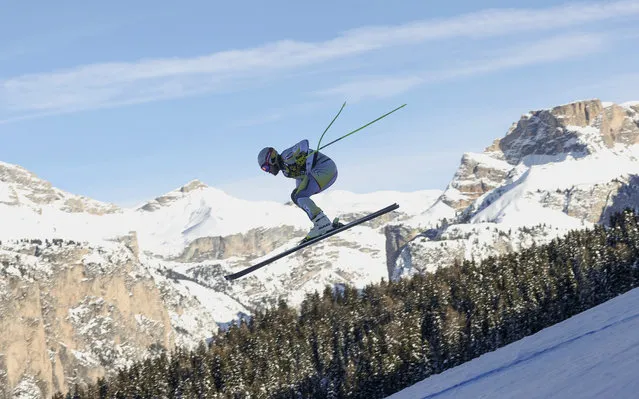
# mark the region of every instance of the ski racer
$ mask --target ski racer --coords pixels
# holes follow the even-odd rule
[[[292,201],[305,212],[314,225],[302,242],[318,237],[341,225],[337,220],[332,223],[329,219],[310,197],[327,189],[334,183],[338,175],[337,168],[335,162],[323,153],[314,151],[309,148],[309,141],[305,139],[286,149],[280,154],[272,147],[263,148],[258,155],[258,163],[263,171],[276,176],[281,170],[284,177],[296,179],[296,187],[291,194]]]

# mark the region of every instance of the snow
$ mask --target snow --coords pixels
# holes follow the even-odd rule
[[[88,367],[96,367],[100,365],[99,362],[92,354],[80,351],[75,350],[71,350],[72,353],[81,365]]]
[[[561,211],[547,208],[535,201],[524,198],[520,198],[517,196],[522,190],[517,189],[505,194],[483,211],[478,214],[471,219],[471,223],[480,223],[487,222],[498,223],[505,227],[511,227],[532,226],[544,222],[550,223],[561,226],[568,229],[585,227],[581,221],[568,215]]]
[[[532,398],[636,398],[639,387],[637,376],[639,372],[639,333],[639,289],[634,289],[603,304],[516,342],[439,374],[430,377],[387,398],[389,399],[436,398]]]
[[[0,226],[0,240],[30,238],[52,239],[57,238],[71,239],[82,242],[103,242],[106,238],[125,234],[129,231],[127,227],[126,218],[119,214],[114,215],[110,214],[100,216],[86,213],[70,213],[59,210],[52,205],[44,205],[37,212],[26,206],[0,204],[0,219],[4,222]]]
[[[39,387],[35,378],[31,376],[27,376],[22,378],[18,384],[14,387],[12,399],[39,399],[43,398],[43,394]]]
[[[132,216],[135,220],[133,229],[137,231],[141,248],[163,256],[177,255],[192,241],[200,237],[226,236],[239,233],[244,233],[252,229],[279,227],[285,225],[304,230],[312,225],[297,206],[265,201],[249,201],[232,197],[217,189],[205,186],[178,197],[173,193],[171,203],[153,211],[139,211]],[[407,214],[415,213],[431,204],[441,193],[437,190],[427,190],[410,193],[403,193],[392,191],[383,191],[366,194],[357,194],[345,191],[330,190],[313,197],[314,201],[331,217],[357,212],[371,212],[396,202],[400,203],[400,211]]]
[[[507,171],[513,168],[513,165],[503,160],[497,159],[485,153],[474,153],[470,152],[464,154],[464,156],[478,163],[498,170]]]
[[[444,219],[452,220],[456,215],[455,209],[447,205],[443,201],[439,200],[417,216],[412,217],[403,223],[407,225],[415,227],[430,228],[434,227],[440,221]],[[446,193],[448,194],[448,189]]]
[[[451,185],[449,185],[445,192],[445,194],[446,198],[452,201],[464,200],[468,198],[468,196],[462,193],[456,188]]]
[[[486,222],[501,223],[512,226],[533,225],[543,221],[550,221],[554,224],[563,226],[567,228],[579,228],[584,227],[580,221],[567,215],[563,212],[543,207],[534,197],[534,193],[541,191],[552,192],[558,190],[567,190],[580,186],[589,187],[599,184],[605,184],[617,178],[621,178],[629,174],[639,174],[639,164],[635,159],[638,149],[636,145],[622,152],[615,150],[602,150],[583,158],[568,158],[560,162],[550,162],[543,164],[532,164],[518,180],[507,187],[504,193],[488,206],[476,214],[472,219],[471,223]]]
[[[50,203],[38,204],[28,199],[44,187],[62,198],[72,199],[99,208],[108,205],[57,190],[20,167],[6,164],[9,182],[0,182],[0,240],[31,238],[49,239],[58,238],[90,243],[94,245],[106,245],[114,238],[127,235],[132,231],[136,232],[140,249],[163,257],[178,256],[190,242],[201,237],[226,236],[239,233],[245,233],[252,229],[290,226],[302,230],[310,229],[311,223],[295,205],[266,201],[251,201],[235,198],[218,189],[194,181],[148,203],[148,207],[124,209],[117,212],[98,215],[85,212],[67,212],[63,200],[57,200]],[[409,193],[390,191],[362,194],[330,190],[313,198],[332,217],[353,213],[371,212],[394,202],[400,202],[400,212],[411,216],[428,207],[441,193],[437,190],[426,190]],[[8,205],[14,201],[13,192],[17,193],[18,204]],[[10,173],[19,173],[18,177],[12,177]]]
[[[456,224],[439,231],[438,241],[431,241],[424,234],[403,249],[396,265],[387,265],[385,229],[367,224],[356,227],[283,259],[236,282],[223,282],[221,275],[264,259],[296,244],[298,237],[284,238],[287,242],[256,260],[256,254],[248,253],[216,261],[216,265],[174,262],[159,258],[178,255],[194,240],[201,237],[226,236],[251,230],[287,226],[306,231],[311,224],[302,211],[294,205],[265,201],[249,201],[236,198],[196,180],[138,207],[100,215],[68,211],[67,201],[96,210],[109,210],[109,205],[58,190],[21,167],[0,162],[0,240],[28,238],[52,239],[61,238],[88,243],[86,256],[80,259],[88,274],[109,272],[108,265],[124,262],[126,257],[135,262],[130,251],[112,239],[137,232],[141,267],[128,274],[134,279],[143,270],[151,275],[162,293],[178,345],[189,345],[209,336],[216,326],[228,323],[249,312],[246,307],[257,306],[281,297],[296,307],[310,291],[322,291],[327,284],[348,283],[358,288],[388,277],[389,267],[395,266],[395,276],[414,274],[411,262],[435,268],[443,264],[440,256],[461,255],[478,259],[501,248],[514,249],[558,235],[569,229],[588,227],[587,223],[541,201],[541,194],[583,188],[585,193],[592,186],[639,173],[639,146],[604,148],[598,128],[569,126],[565,129],[577,134],[563,145],[566,151],[578,144],[587,144],[593,154],[581,153],[526,156],[518,166],[499,159],[500,153],[465,153],[465,161],[508,174],[500,187],[481,196],[472,209],[470,224]],[[440,225],[444,217],[454,224],[457,211],[443,202],[441,189],[410,192],[384,191],[363,194],[331,189],[313,197],[331,218],[338,216],[345,221],[397,202],[400,206],[392,223],[411,228],[411,234]],[[114,322],[108,317],[88,317],[102,304],[90,298],[68,310],[68,318],[80,333],[104,333]],[[15,245],[9,250],[4,240],[0,255],[10,258],[22,250],[20,265],[43,272],[47,263],[38,257],[27,255],[34,248]],[[525,366],[537,349],[532,348],[503,361],[502,366],[515,362],[515,368]],[[515,228],[543,223],[554,225],[524,236],[514,229],[512,239],[500,233]],[[449,201],[470,199],[450,184],[444,194]],[[156,322],[141,315],[134,315],[140,329],[153,329]],[[479,370],[465,385],[480,384],[483,378]],[[545,137],[520,139],[518,145],[534,144]],[[11,263],[6,269],[7,273],[22,277],[22,272]],[[461,173],[453,183],[476,184],[482,180],[463,180]],[[75,356],[89,364],[91,355],[78,351]],[[170,269],[183,275],[175,280],[168,275]],[[129,350],[118,346],[109,357]],[[621,104],[627,108],[639,102]],[[191,269],[203,271],[199,277]],[[91,351],[96,356],[104,348]],[[187,280],[196,277],[200,283]],[[466,381],[460,377],[455,384]]]
[[[12,202],[12,195],[11,191],[10,186],[0,181],[0,202]]]
[[[134,228],[139,234],[139,239],[141,247],[152,252],[163,255],[176,255],[190,242],[199,237],[227,236],[233,234],[245,232],[255,228],[266,227],[274,227],[283,224],[297,226],[304,221],[300,218],[299,210],[278,203],[251,201],[234,198],[217,189],[206,187],[186,193],[180,198],[176,198],[168,205],[153,211],[139,211],[132,215],[134,222]],[[272,212],[268,217],[266,214],[267,210]]]
[[[210,314],[217,323],[228,323],[239,318],[238,313],[250,314],[250,312],[241,304],[226,294],[212,290],[192,281],[182,280],[181,282],[186,288],[200,303]]]

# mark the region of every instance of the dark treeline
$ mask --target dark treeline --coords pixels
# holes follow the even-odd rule
[[[521,252],[487,259],[480,263],[464,261],[428,274],[419,275],[396,282],[383,282],[359,290],[349,287],[308,295],[297,311],[283,303],[217,335],[209,346],[202,345],[195,351],[180,350],[138,363],[114,376],[83,389],[76,387],[62,398],[381,398],[423,379],[529,335],[603,302],[636,286],[639,279],[639,218],[629,211],[612,217],[610,228],[598,226],[590,230],[575,231],[546,245],[530,248]]]

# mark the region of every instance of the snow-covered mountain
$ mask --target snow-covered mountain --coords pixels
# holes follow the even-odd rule
[[[304,213],[291,203],[240,200],[196,180],[130,210],[61,191],[19,166],[0,163],[0,383],[7,391],[28,381],[36,381],[43,395],[107,373],[118,366],[175,345],[192,347],[228,323],[283,298],[295,307],[308,292],[344,283],[360,287],[383,279],[394,279],[450,264],[456,258],[478,258],[547,241],[570,230],[606,221],[611,212],[639,204],[639,145],[639,103],[615,104],[589,100],[528,113],[482,153],[464,153],[458,170],[445,190],[357,194],[334,190],[313,197],[329,216],[347,221],[396,202],[400,209],[329,238],[231,283],[223,275],[250,265],[296,244],[311,226]]]
[[[530,336],[441,373],[430,377],[387,398],[390,399],[444,399],[448,398],[471,399],[482,397],[498,399],[509,398],[636,398],[639,382],[636,377],[639,372],[639,336],[636,332],[639,327],[639,289],[635,289]]]
[[[284,299],[298,304],[307,292],[338,283],[362,285],[388,276],[383,219],[374,221],[279,262],[271,268],[234,283],[227,283],[221,276],[236,268],[249,265],[260,257],[293,245],[303,236],[311,225],[303,212],[292,204],[240,200],[195,180],[135,209],[124,209],[65,192],[18,166],[2,163],[0,170],[0,377],[0,395],[9,394],[14,387],[37,386],[41,397],[83,381],[90,380],[161,350],[180,346],[193,347],[209,337],[219,328],[259,307]],[[413,193],[385,192],[358,195],[338,190],[318,196],[317,200],[328,214],[347,220],[398,201],[403,205],[401,211],[387,216],[385,220],[400,220],[410,218],[429,206],[441,195],[441,191],[427,190]]]
[[[403,237],[407,244],[398,250],[397,261],[391,277],[396,278],[449,264],[456,258],[481,258],[501,252],[510,251],[545,242],[572,229],[588,227],[595,223],[606,223],[611,214],[628,206],[636,208],[639,201],[639,145],[639,103],[612,104],[593,99],[541,110],[529,112],[510,128],[505,137],[497,140],[482,153],[466,153],[462,158],[460,166],[441,198],[426,212],[393,228],[409,235]],[[446,219],[433,229],[432,220],[447,213]]]
[[[54,187],[48,182],[39,178],[34,174],[19,166],[0,162],[0,204],[29,208],[37,212],[42,212],[46,207],[68,213],[86,213],[96,215],[100,215],[119,212],[120,210],[116,205],[107,204],[81,196],[70,194]]]

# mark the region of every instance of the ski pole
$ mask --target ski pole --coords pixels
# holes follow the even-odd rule
[[[346,102],[345,101],[339,111],[330,123],[326,128],[320,138],[318,144],[318,149],[314,152],[313,157],[313,161],[312,165],[315,166],[315,165],[319,151],[321,142],[325,134],[329,129],[341,113],[344,108],[346,104]]]
[[[327,147],[332,144],[357,132],[374,123],[389,115],[398,110],[406,106],[406,103],[395,109],[383,115],[376,119],[357,129],[348,133],[345,135],[321,147],[320,148],[318,144],[318,151],[322,149]]]
[[[318,145],[318,149],[315,151],[317,152],[319,151],[321,142],[325,134],[332,125],[337,118],[341,113],[346,104],[346,102],[345,101],[337,114],[330,123],[324,131],[319,140]]]

